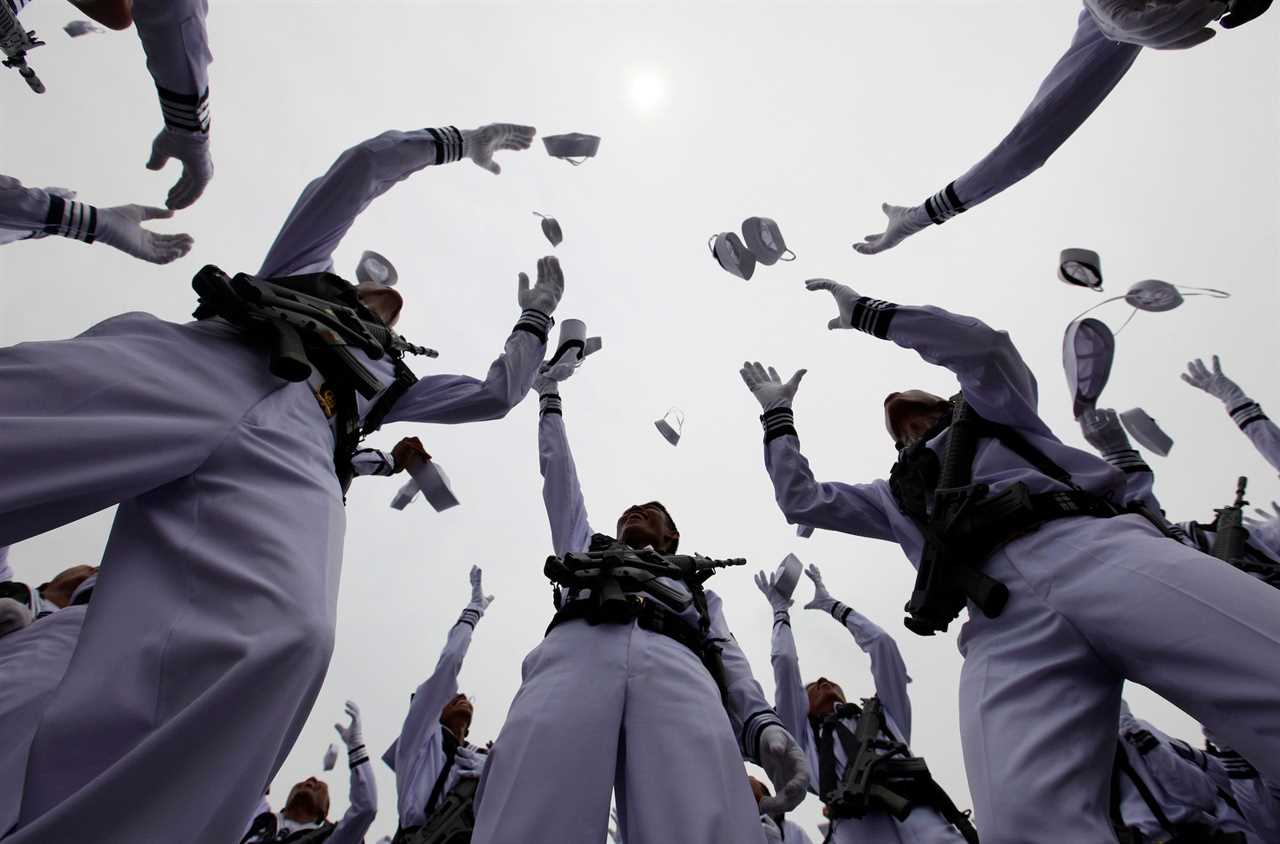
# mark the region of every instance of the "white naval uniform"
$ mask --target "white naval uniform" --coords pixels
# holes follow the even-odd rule
[[[1161,840],[1172,832],[1171,826],[1196,825],[1224,833],[1244,833],[1250,844],[1264,844],[1265,839],[1258,837],[1243,817],[1223,796],[1232,797],[1219,765],[1203,751],[1165,734],[1148,722],[1134,717],[1123,705],[1119,727],[1118,752],[1123,752],[1132,775],[1140,779],[1140,784],[1129,781],[1132,777],[1117,767],[1113,775],[1120,778],[1120,813],[1126,826],[1140,832],[1146,840]]]
[[[962,175],[926,201],[923,206],[933,223],[940,224],[1005,190],[1040,168],[1092,114],[1127,73],[1140,51],[1141,47],[1111,41],[1105,37],[1088,11],[1081,10],[1071,44],[1043,81],[1032,100],[1013,127],[994,149]]]
[[[984,572],[1007,586],[1011,596],[1001,616],[990,620],[972,607],[958,643],[965,660],[960,687],[961,728],[968,779],[984,844],[1110,840],[1107,780],[1114,760],[1121,687],[1126,678],[1147,686],[1223,736],[1234,746],[1256,748],[1263,774],[1276,778],[1280,769],[1280,591],[1259,589],[1253,579],[1231,567],[1207,565],[1203,554],[1168,540],[1141,515],[1059,518],[999,548],[984,564]],[[1119,501],[1126,476],[1101,459],[1062,444],[1037,414],[1037,384],[1008,337],[977,320],[930,307],[903,307],[861,297],[855,304],[851,324],[877,337],[886,338],[957,374],[965,399],[982,418],[1011,427],[1069,473],[1081,489]],[[788,411],[766,413],[765,463],[787,521],[900,543],[913,567],[919,563],[924,540],[914,523],[901,513],[886,480],[855,484],[816,482],[803,455]],[[973,482],[989,484],[993,495],[1020,481],[1034,493],[1066,490],[1063,485],[1044,476],[994,438],[980,441],[973,467]],[[951,435],[945,431],[929,444],[941,453]]]
[[[442,709],[458,694],[458,677],[477,623],[483,613],[468,606],[451,629],[434,671],[415,691],[399,736],[382,757],[396,774],[399,826],[404,829],[421,825],[427,821],[429,804],[435,797],[435,805],[456,786],[458,776],[445,749],[444,728],[440,721]],[[447,765],[451,770],[437,791],[437,782]]]
[[[897,644],[888,633],[852,608],[837,601],[830,609],[831,615],[851,633],[860,648],[869,655],[876,695],[882,704],[886,725],[893,739],[909,745],[912,725],[911,703],[907,688],[910,678]],[[809,707],[788,612],[783,610],[774,612],[771,659],[775,683],[775,708],[784,725],[805,750],[811,773],[811,791],[820,797],[818,740],[808,716]],[[894,844],[963,844],[963,836],[932,807],[917,807],[901,822],[883,811],[856,818],[833,819],[830,841],[845,844],[860,842]],[[833,743],[837,777],[843,777],[848,760],[839,739]],[[857,730],[858,716],[843,719],[850,732]]]
[[[1246,397],[1226,408],[1232,419],[1251,442],[1264,459],[1276,470],[1280,472],[1280,426],[1268,418],[1258,403]]]
[[[606,839],[611,790],[616,797],[619,831],[626,844],[714,844],[765,840],[756,805],[741,760],[758,761],[759,736],[766,726],[780,724],[723,618],[719,596],[706,591],[713,638],[722,646],[728,691],[726,703],[709,673],[691,649],[669,637],[631,624],[591,624],[581,619],[558,624],[524,660],[521,686],[490,754],[480,786],[479,813],[472,844],[597,844]],[[592,534],[557,397],[544,397],[539,426],[539,456],[555,554],[587,550]]]
[[[377,813],[377,800],[376,783],[368,753],[364,745],[358,745],[348,751],[349,769],[349,807],[324,840],[325,844],[361,844]],[[287,819],[282,811],[275,813],[275,835],[253,836],[247,833],[240,844],[268,844],[302,830],[318,828],[325,825],[324,821],[306,824]]]
[[[334,436],[308,384],[279,381],[267,369],[267,350],[219,319],[176,325],[141,312],[111,318],[71,340],[27,343],[0,350],[0,462],[7,470],[0,496],[0,544],[12,543],[119,503],[84,636],[63,682],[49,700],[29,758],[20,829],[8,844],[68,840],[91,820],[104,844],[173,838],[221,844],[243,834],[242,824],[294,743],[324,678],[333,642],[345,514],[333,462]],[[359,211],[390,185],[426,165],[457,160],[462,145],[435,143],[441,132],[384,133],[345,152],[329,172],[308,187],[265,260],[266,272],[279,275],[328,264],[330,254]],[[459,423],[502,418],[528,391],[545,352],[547,316],[527,311],[483,380],[457,375],[429,375],[418,380],[391,409],[385,421]],[[385,380],[389,364],[362,360]],[[166,796],[139,803],[138,794]]]
[[[1240,811],[1260,841],[1269,842],[1280,841],[1280,786],[1263,778],[1253,764],[1236,751],[1218,742],[1206,731],[1207,737],[1210,741],[1208,752],[1211,759],[1217,765],[1211,765],[1210,771],[1222,771],[1214,776],[1222,787],[1220,776],[1225,774],[1227,791],[1232,794]]]

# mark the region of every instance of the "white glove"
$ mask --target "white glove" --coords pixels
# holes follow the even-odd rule
[[[1207,26],[1226,11],[1227,3],[1216,0],[1164,0],[1160,2],[1145,0],[1083,0],[1101,31],[1109,40],[1157,49],[1185,49],[1209,40],[1216,33]]]
[[[28,626],[33,622],[34,618],[29,608],[17,600],[6,597],[0,599],[0,637],[4,636],[22,629]]]
[[[868,255],[878,253],[893,247],[906,238],[933,224],[932,220],[923,206],[907,207],[895,206],[884,203],[882,209],[888,219],[887,227],[883,233],[869,234],[861,242],[853,244],[853,249],[861,254]]]
[[[494,599],[493,595],[486,596],[483,591],[482,584],[482,571],[480,567],[473,565],[470,572],[470,580],[472,591],[471,600],[467,608],[471,609],[475,609],[482,613],[484,612]]]
[[[1273,513],[1261,508],[1254,509],[1258,517],[1246,516],[1243,520],[1245,527],[1250,531],[1250,539],[1262,546],[1272,554],[1280,554],[1280,503],[1272,502]]]
[[[804,798],[810,779],[808,762],[804,753],[795,740],[786,730],[776,724],[770,724],[761,732],[759,753],[761,766],[765,769],[774,788],[775,795],[763,797],[759,804],[759,812],[763,815],[782,815],[799,805]]]
[[[785,384],[773,367],[766,368],[760,363],[744,362],[740,374],[744,382],[761,405],[763,410],[767,411],[782,407],[790,407],[802,378],[808,370],[800,369]]]
[[[764,832],[766,844],[782,844],[783,840],[782,836],[782,832],[772,818],[762,815],[761,818],[761,824]]]
[[[185,208],[193,204],[204,191],[213,175],[213,165],[209,150],[209,137],[207,133],[189,132],[165,127],[154,139],[150,158],[145,167],[153,171],[161,170],[170,158],[177,158],[183,164],[183,173],[169,192],[165,203],[168,208],[176,210]]]
[[[523,272],[519,274],[518,302],[521,309],[535,310],[549,316],[554,312],[564,292],[564,277],[558,259],[552,255],[539,259],[537,267],[537,280],[531,288],[528,276]]]
[[[348,700],[345,705],[345,711],[352,721],[346,729],[340,724],[333,725],[349,751],[363,744],[360,712],[356,704]]]
[[[459,778],[481,778],[487,755],[469,747],[459,746],[456,751],[453,767]]]
[[[775,612],[787,610],[793,603],[792,599],[784,595],[775,588],[777,577],[777,572],[767,574],[762,570],[755,575],[755,584],[765,596],[771,607]]]
[[[1211,373],[1200,358],[1188,363],[1188,372],[1181,375],[1182,380],[1194,387],[1202,390],[1217,398],[1230,408],[1247,400],[1247,396],[1239,386],[1222,373],[1218,356],[1212,356],[1213,369]]]
[[[819,568],[811,563],[804,572],[814,584],[815,592],[814,598],[803,607],[807,609],[814,609],[828,612],[837,603],[827,590],[823,582]]]
[[[854,305],[860,297],[858,293],[849,287],[829,279],[821,278],[816,278],[805,281],[806,290],[813,291],[828,290],[834,298],[839,312],[837,317],[832,319],[828,323],[828,330],[853,328],[852,319]]]
[[[536,133],[535,127],[514,124],[496,123],[483,126],[476,129],[461,132],[463,140],[463,154],[479,166],[494,174],[500,174],[501,166],[492,158],[495,152],[505,150],[519,151],[529,148]]]
[[[337,746],[331,743],[326,750],[322,760],[322,766],[324,771],[330,771],[335,767],[339,752]]]
[[[96,239],[129,255],[156,264],[166,264],[184,256],[190,251],[194,242],[189,234],[160,234],[141,227],[143,221],[173,217],[173,210],[132,204],[98,209]]]
[[[1082,432],[1088,444],[1104,456],[1132,449],[1128,436],[1121,423],[1118,415],[1113,409],[1100,409],[1092,408],[1085,410],[1079,420]]]

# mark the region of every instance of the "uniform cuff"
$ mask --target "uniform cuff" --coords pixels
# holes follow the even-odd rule
[[[515,325],[512,331],[524,331],[532,334],[539,338],[542,343],[546,344],[549,331],[554,322],[551,316],[540,311],[532,309],[525,309]]]
[[[436,165],[456,162],[462,158],[464,145],[462,134],[455,126],[447,126],[439,128],[430,128],[426,129],[436,143]]]
[[[743,725],[740,748],[745,758],[759,765],[759,747],[761,734],[767,727],[775,725],[785,729],[780,719],[772,709],[755,712],[747,718]]]
[[[794,413],[790,407],[779,407],[767,411],[759,417],[764,431],[764,440],[766,444],[779,437],[788,435],[798,436],[794,423]]]
[[[783,624],[790,626],[789,610],[785,608],[780,609],[775,609],[773,613],[773,621],[774,625]]]
[[[396,467],[392,455],[378,449],[368,448],[357,449],[351,460],[353,470],[357,476],[375,475],[384,476],[390,476],[396,474]]]
[[[1258,403],[1247,398],[1228,407],[1228,411],[1233,420],[1242,431],[1249,425],[1259,421],[1269,420]]]
[[[841,625],[846,625],[848,617],[852,611],[852,608],[838,601],[833,601],[828,610],[834,619],[838,621]]]
[[[965,204],[961,202],[955,190],[954,181],[925,201],[924,207],[933,224],[940,225],[952,217],[967,210]]]
[[[43,233],[58,235],[91,243],[95,242],[98,210],[91,205],[51,195]]]
[[[1151,468],[1145,462],[1138,451],[1132,448],[1128,448],[1112,452],[1103,452],[1103,458],[1114,467],[1126,473],[1152,472]]]
[[[208,87],[201,94],[182,94],[157,86],[163,116],[166,127],[187,132],[208,133],[210,128],[209,97]]]
[[[368,762],[369,758],[365,745],[361,742],[349,749],[349,766],[352,770],[359,765]]]
[[[562,401],[559,394],[548,394],[540,395],[539,400],[539,412],[540,416],[551,415],[562,415]]]
[[[893,303],[867,297],[861,297],[854,303],[850,321],[850,327],[872,335],[880,339],[886,339],[891,322],[898,306]]]
[[[461,614],[458,620],[457,624],[466,624],[474,630],[484,612],[474,607],[468,606]]]

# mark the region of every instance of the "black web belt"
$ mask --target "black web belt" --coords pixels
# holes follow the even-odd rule
[[[547,634],[564,622],[581,619],[592,625],[605,624],[629,624],[633,622],[640,628],[672,638],[701,658],[704,651],[704,644],[700,632],[683,619],[652,600],[640,595],[628,594],[625,601],[610,601],[600,605],[591,599],[573,600],[557,611],[547,629]]]

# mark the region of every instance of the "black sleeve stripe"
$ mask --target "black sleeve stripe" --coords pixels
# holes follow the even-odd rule
[[[210,127],[209,92],[207,88],[200,94],[182,94],[157,86],[160,103],[165,123],[168,128],[192,132],[207,133]]]
[[[885,301],[861,297],[855,302],[851,319],[851,327],[872,335],[880,339],[886,338],[894,314],[897,308],[896,304]]]
[[[946,186],[943,190],[926,200],[925,209],[933,223],[940,225],[952,217],[967,210],[966,206],[959,198],[954,188],[954,181]]]
[[[461,132],[455,127],[451,126],[437,128],[430,128],[426,130],[432,137],[436,143],[437,148],[435,165],[438,165],[455,162],[461,159],[463,152],[463,140]]]
[[[543,344],[547,342],[549,330],[554,323],[553,317],[533,309],[525,309],[514,327],[512,331],[524,331],[538,337]]]
[[[91,205],[51,195],[43,233],[63,236],[93,244],[96,237],[97,209]]]
[[[539,400],[540,408],[540,415],[562,415],[562,401],[559,395],[553,394],[541,395]]]
[[[1250,400],[1236,407],[1228,410],[1233,420],[1241,430],[1246,429],[1248,425],[1268,419],[1258,403]]]
[[[794,424],[794,414],[790,407],[779,407],[765,412],[759,417],[764,431],[764,440],[766,444],[776,438],[787,435],[798,436]]]

